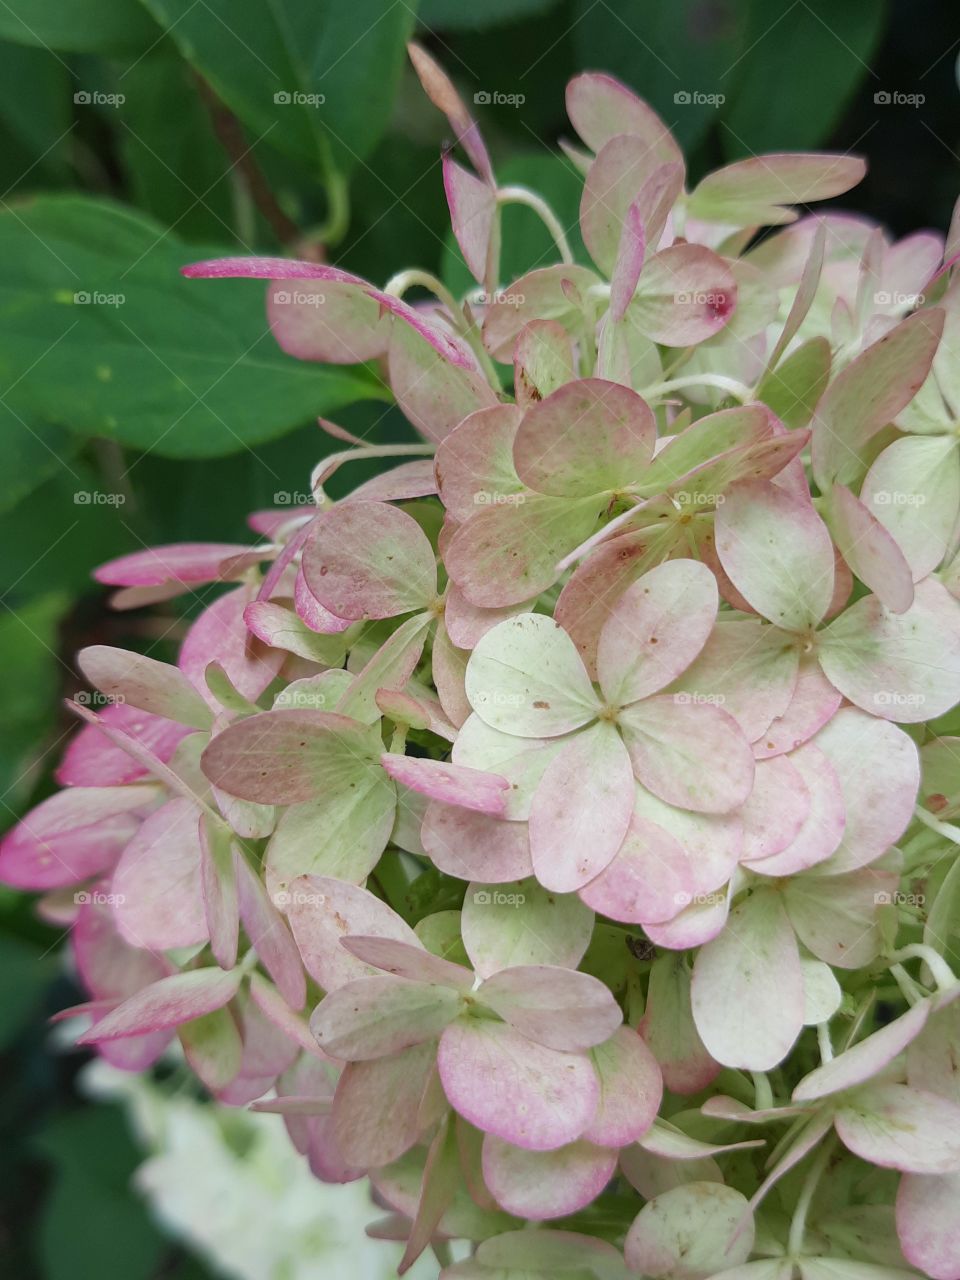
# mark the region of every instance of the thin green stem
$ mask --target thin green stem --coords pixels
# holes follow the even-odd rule
[[[836,1140],[835,1135],[831,1132],[822,1145],[809,1169],[800,1193],[790,1227],[787,1251],[791,1259],[799,1256],[803,1247],[808,1212],[819,1182],[825,1171],[831,1157]]]
[[[497,202],[502,205],[513,203],[523,205],[535,211],[541,219],[553,238],[564,263],[570,265],[574,263],[574,257],[568,239],[560,221],[552,209],[539,195],[523,186],[510,186],[497,189]]]

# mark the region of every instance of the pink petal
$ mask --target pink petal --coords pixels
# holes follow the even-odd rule
[[[505,801],[504,793],[509,787],[507,780],[497,775],[450,763],[390,753],[382,753],[381,762],[387,774],[397,782],[432,799],[492,816],[503,815]]]
[[[294,588],[294,604],[297,615],[312,630],[321,634],[335,634],[345,631],[352,625],[348,619],[337,618],[322,606],[318,599],[310,590],[303,575],[302,568],[298,568]]]
[[[238,857],[236,863],[239,897],[239,912],[246,933],[261,962],[292,1009],[300,1010],[306,1001],[306,985],[301,958],[286,923],[269,897],[259,877],[248,864],[246,858]]]
[[[476,999],[496,1012],[511,1026],[529,1039],[551,1048],[566,1050],[588,1049],[605,1041],[616,1032],[622,1021],[622,1013],[605,984],[587,974],[551,965],[530,965],[503,969],[486,979],[474,994]]]
[[[866,171],[864,160],[854,156],[825,153],[784,153],[756,156],[735,162],[711,173],[698,184],[690,198],[690,212],[695,217],[741,226],[756,226],[791,222],[798,216],[789,206],[808,203],[842,194],[858,183]]]
[[[184,799],[173,799],[151,813],[125,848],[114,871],[110,888],[116,899],[115,913],[119,932],[132,946],[161,951],[205,943],[209,937],[201,885],[201,851],[198,824],[200,815],[195,805]]]
[[[606,73],[580,73],[569,81],[566,90],[566,109],[571,122],[581,138],[592,150],[597,151],[614,135],[629,134],[639,136],[649,149],[655,150],[662,160],[682,160],[682,155],[668,128],[654,110],[623,83]]]
[[[960,1171],[960,1105],[926,1092],[898,1083],[872,1084],[858,1090],[838,1106],[835,1116],[837,1133],[848,1148],[872,1164],[918,1174],[946,1174]]]
[[[406,417],[430,441],[440,441],[472,412],[498,403],[496,393],[486,380],[469,346],[451,336],[447,330],[424,322],[415,311],[387,295],[377,294],[379,301],[401,315],[405,323],[395,323],[391,335],[388,357],[389,382],[397,402]]]
[[[630,305],[629,316],[639,330],[654,341],[672,347],[681,347],[705,341],[722,330],[737,304],[737,287],[733,274],[723,259],[703,245],[677,244],[662,250],[645,263],[634,299]]]
[[[921,1001],[899,1017],[839,1054],[834,1059],[811,1072],[795,1087],[792,1097],[796,1101],[808,1101],[826,1097],[862,1084],[878,1074],[890,1063],[919,1035],[926,1023],[932,1007],[929,1001]]]
[[[476,973],[482,978],[517,965],[552,965],[575,969],[585,954],[593,933],[594,914],[574,895],[559,895],[544,888],[535,879],[529,879],[493,886],[472,882],[468,887],[462,911],[460,924],[463,942]]]
[[[805,657],[800,660],[793,695],[783,711],[754,739],[754,755],[758,761],[792,751],[807,741],[830,720],[840,706],[843,697],[827,680],[815,658]]]
[[[54,794],[30,811],[4,838],[0,847],[0,881],[15,888],[41,890],[76,884],[110,868],[140,826],[140,815],[153,805],[158,797],[156,788],[148,786],[122,787],[78,787]]]
[[[716,549],[724,569],[755,610],[783,629],[802,631],[821,621],[830,603],[834,582],[834,553],[829,531],[809,501],[800,500],[767,481],[744,481],[732,487],[716,516]]]
[[[500,1206],[507,1211],[530,1221],[541,1221],[566,1216],[591,1203],[603,1190],[616,1171],[617,1152],[583,1141],[548,1152],[526,1150],[488,1135],[484,1142],[483,1153],[484,1179]]]
[[[599,1145],[618,1149],[637,1141],[649,1131],[656,1117],[662,1097],[663,1083],[659,1066],[653,1054],[636,1030],[627,1026],[619,1028],[609,1040],[592,1051],[591,1057],[601,1085],[601,1096],[597,1114],[583,1135],[586,1140]]]
[[[400,464],[362,483],[343,500],[348,502],[363,501],[391,502],[436,495],[437,491],[433,458],[426,457]]]
[[[310,1026],[322,1049],[330,1056],[350,1061],[361,1061],[392,1055],[412,1046],[435,1038],[456,1018],[462,1003],[461,996],[451,988],[389,976],[379,975],[349,982],[324,998],[311,1017]]]
[[[802,794],[806,796],[806,806],[799,828],[792,839],[775,852],[768,852],[743,861],[757,874],[777,877],[793,875],[828,859],[840,845],[846,825],[846,814],[841,781],[829,758],[815,745],[808,743],[786,757],[777,757],[766,764],[788,763],[799,777]],[[749,815],[745,815],[745,845],[749,848]]]
[[[909,609],[914,597],[913,579],[910,567],[896,541],[866,505],[842,485],[836,485],[830,492],[828,517],[838,549],[853,572],[892,612],[901,613]]]
[[[896,1204],[897,1231],[904,1256],[911,1264],[933,1280],[960,1280],[960,1220],[955,1212],[960,1192],[960,1174],[933,1176],[906,1174],[900,1181]]]
[[[731,888],[721,889],[696,893],[685,907],[669,921],[644,926],[647,936],[654,945],[672,950],[685,950],[704,945],[718,936],[726,925],[729,916]],[[678,900],[688,901],[687,895],[678,895]]]
[[[475,177],[456,162],[446,151],[442,159],[443,181],[454,234],[468,268],[477,281],[483,284],[488,274],[488,260],[497,211],[496,193],[490,184]]]
[[[936,579],[930,577],[916,587],[914,605],[903,614],[889,613],[875,596],[867,596],[854,603],[821,634],[819,651],[822,667],[829,680],[847,699],[871,714],[902,723],[918,723],[942,715],[960,701],[960,605]]]
[[[285,895],[284,907],[298,948],[307,971],[323,990],[332,991],[354,979],[372,974],[374,969],[353,957],[340,944],[340,938],[347,935],[372,935],[399,940],[416,947],[418,941],[415,933],[386,903],[365,889],[330,878],[310,876],[293,881]]]
[[[636,790],[629,756],[616,730],[609,723],[600,722],[570,738],[547,768],[534,796],[529,825],[531,854],[537,878],[546,887],[562,893],[574,891],[589,883],[611,862],[623,842],[631,820]]]
[[[495,295],[486,312],[483,325],[484,345],[494,358],[507,362],[511,360],[516,339],[525,325],[534,320],[555,320],[572,330],[579,316],[579,309],[571,299],[571,288],[582,295],[594,284],[599,282],[595,272],[585,267],[573,264],[561,264],[536,269],[519,278],[507,293]]]
[[[513,461],[513,442],[521,415],[515,405],[500,405],[476,411],[463,420],[438,446],[434,465],[439,492],[446,510],[457,520],[467,520],[485,505],[522,493],[524,486],[517,476]]]
[[[914,580],[921,580],[937,568],[949,548],[960,505],[960,470],[955,441],[949,436],[907,437],[894,441],[875,460],[865,478],[861,492],[861,500],[890,535],[908,563]]]
[[[97,645],[84,648],[77,656],[78,665],[89,680],[109,698],[199,729],[209,729],[212,724],[212,716],[209,708],[193,687],[177,668],[142,655],[113,647]]]
[[[489,883],[500,883],[523,878],[532,874],[532,864],[526,823],[513,822],[434,801],[428,805],[421,832],[423,848],[439,870],[463,880],[477,880]]]
[[[817,406],[813,422],[812,456],[814,475],[821,489],[826,490],[834,483],[849,484],[859,479],[865,468],[863,457],[865,447],[876,433],[895,419],[914,397],[928,375],[942,335],[944,315],[940,310],[927,308],[906,319],[865,350],[833,379]]]
[[[479,640],[470,657],[466,675],[466,692],[478,716],[490,727],[513,735],[534,738],[559,736],[589,723],[596,715],[599,702],[573,644],[563,629],[552,619],[542,614],[527,613],[516,616],[494,627]]]
[[[407,47],[410,58],[424,91],[434,106],[444,113],[454,133],[455,141],[461,145],[477,171],[491,187],[494,182],[490,160],[478,128],[469,113],[449,78],[435,60],[418,43],[410,41]]]
[[[243,588],[220,597],[200,614],[192,624],[181,648],[178,660],[179,668],[212,707],[218,711],[219,705],[207,687],[204,674],[211,661],[219,663],[239,693],[254,702],[276,677],[284,660],[283,651],[270,649],[248,632],[243,618],[250,594]]]
[[[172,583],[181,587],[220,580],[222,563],[232,557],[245,554],[249,549],[243,545],[211,543],[184,543],[158,547],[128,554],[101,565],[94,573],[96,580],[105,584],[124,587],[164,586]]]
[[[631,1227],[625,1243],[625,1258],[630,1269],[654,1280],[659,1277],[673,1277],[677,1280],[703,1280],[746,1261],[753,1249],[754,1227],[746,1198],[737,1190],[714,1182],[693,1182],[656,1196],[643,1207]],[[738,1230],[747,1215],[746,1229]]]
[[[742,853],[743,839],[742,823],[736,814],[717,815],[694,812],[669,805],[641,787],[637,787],[635,802],[637,814],[666,831],[677,840],[689,857],[689,867],[695,883],[694,895],[705,895],[726,885],[735,870]]]
[[[175,1027],[221,1008],[236,994],[243,976],[240,970],[225,972],[218,968],[201,968],[165,977],[133,994],[86,1033],[78,1038],[78,1043],[83,1044],[146,1034]]]
[[[811,798],[807,784],[793,761],[782,756],[757,763],[753,790],[739,813],[744,826],[744,860],[765,859],[787,848],[798,836],[810,812]]]
[[[713,628],[719,603],[715,579],[708,568],[695,560],[671,560],[647,572],[625,591],[612,609],[600,635],[597,653],[598,678],[607,700],[622,706],[658,692],[684,672],[701,652]]]
[[[599,914],[624,923],[657,923],[672,919],[693,896],[696,885],[688,854],[671,834],[635,811],[623,843],[614,858],[598,876],[579,890],[580,899]]]
[[[633,483],[652,457],[656,431],[654,416],[644,400],[628,387],[596,378],[568,382],[524,413],[515,437],[513,455],[517,473],[522,482],[539,493],[575,497],[616,489]]]
[[[227,792],[260,803],[296,804],[322,794],[326,788],[365,773],[379,763],[376,745],[368,727],[339,714],[308,710],[269,711],[238,721],[214,737],[200,760],[206,777]]]
[[[303,552],[302,569],[307,586],[327,610],[342,619],[385,618],[428,606],[436,595],[435,556],[425,533],[411,516],[385,503],[350,502],[333,507],[316,518]]]
[[[640,227],[649,246],[656,247],[668,217],[683,189],[683,164],[671,159],[666,161],[641,138],[623,131],[603,144],[586,175],[580,209],[580,228],[584,243],[598,268],[614,282],[624,260],[624,251],[635,259],[627,271],[635,286],[643,260],[642,233],[639,254],[629,246],[631,239],[636,246],[636,227]],[[623,310],[634,292],[631,287],[623,290]],[[615,319],[620,319],[624,311],[614,304],[612,296],[611,303]]]
[[[695,962],[691,992],[693,1013],[699,1033],[712,1056],[725,1065],[751,1070],[768,1070],[783,1060],[802,1030],[804,1005],[802,977],[797,943],[778,893],[759,888],[734,907],[724,932],[701,949]]]
[[[59,785],[82,787],[116,787],[143,779],[147,774],[146,769],[113,743],[93,724],[83,726],[70,741],[55,775]],[[104,708],[100,717],[103,722],[121,728],[164,762],[168,762],[179,742],[191,732],[190,728],[140,710],[124,703],[114,703]]]
[[[691,979],[687,964],[683,956],[666,954],[655,958],[651,967],[646,1008],[639,1030],[660,1066],[665,1086],[673,1092],[683,1095],[695,1094],[708,1086],[720,1072],[721,1066],[709,1054],[700,1037],[693,1019],[691,1005]]]
[[[847,707],[840,710],[812,741],[831,761],[842,787],[846,819],[843,841],[823,871],[827,873],[851,871],[874,862],[902,836],[913,817],[920,783],[920,766],[917,748],[912,738],[892,723],[869,716],[855,708]]]
[[[530,1151],[552,1150],[575,1140],[586,1129],[597,1109],[600,1083],[587,1056],[565,1053],[535,1044],[506,1024],[468,1019],[450,1024],[441,1037],[437,1061],[446,1097],[459,1114],[479,1129]]]
[[[392,975],[418,982],[452,987],[456,990],[468,991],[473,987],[474,976],[471,970],[436,956],[422,946],[396,939],[367,935],[346,935],[341,940],[341,944],[349,953],[368,965]]]
[[[749,797],[753,784],[755,766],[750,746],[733,717],[715,705],[688,703],[684,694],[658,695],[621,709],[618,719],[635,775],[643,785],[661,799],[677,807],[708,813],[727,813],[739,807]]]
[[[397,1159],[415,1144],[420,1134],[418,1113],[436,1061],[436,1044],[426,1043],[414,1046],[392,1056],[371,1061],[348,1063],[341,1076],[334,1097],[332,1120],[332,1132],[345,1158],[358,1169],[379,1168]]]
[[[889,901],[899,885],[899,874],[873,866],[843,875],[829,875],[825,864],[807,875],[792,877],[785,887],[785,905],[797,935],[808,949],[821,960],[835,967],[852,969],[864,966],[876,957],[884,945],[879,906]]]

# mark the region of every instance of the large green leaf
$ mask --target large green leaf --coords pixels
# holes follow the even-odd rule
[[[860,82],[870,73],[870,60],[886,23],[887,5],[881,0],[804,0],[751,0],[746,41],[748,52],[729,78],[733,88],[723,114],[726,127],[720,131],[725,151],[732,159],[764,151],[812,148],[823,143]]]
[[[389,117],[404,53],[404,44],[412,29],[415,5],[404,0],[315,0],[308,5],[299,0],[171,0],[142,0],[149,10],[169,32],[186,58],[207,78],[219,95],[244,122],[272,145],[299,157],[315,171],[331,154],[338,169],[345,170],[370,153]]]
[[[43,483],[69,465],[71,459],[81,447],[82,441],[64,428],[15,412],[6,405],[0,403],[0,514],[9,510]]]
[[[21,43],[70,52],[92,52],[121,54],[141,51],[160,37],[156,25],[135,0],[5,0],[0,6],[0,37]]]
[[[444,31],[463,30],[478,30],[519,21],[524,18],[544,14],[557,6],[560,0],[484,0],[479,4],[469,4],[462,0],[421,0],[419,11],[420,22],[426,27]]]
[[[56,1168],[56,1179],[44,1207],[38,1243],[46,1280],[100,1280],[121,1273],[125,1280],[147,1280],[158,1275],[163,1255],[169,1246],[152,1221],[148,1209],[132,1187],[132,1175],[143,1157],[129,1136],[124,1116],[117,1107],[100,1106],[62,1114],[44,1128],[34,1144]]]
[[[34,413],[86,435],[102,436],[174,457],[223,455],[262,442],[354,400],[383,394],[377,380],[364,369],[341,369],[293,360],[279,351],[264,320],[263,283],[225,280],[187,281],[178,274],[179,265],[199,255],[155,223],[111,203],[76,197],[45,197],[0,213],[0,256],[6,266],[0,288],[0,392],[20,415]]]
[[[573,35],[581,66],[608,71],[622,79],[658,111],[685,148],[691,148],[718,121],[719,98],[730,95],[734,68],[745,46],[746,0],[606,0],[599,5],[593,0],[575,0],[574,11],[578,19]]]

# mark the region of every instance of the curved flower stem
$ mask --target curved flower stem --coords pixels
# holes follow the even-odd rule
[[[338,469],[347,462],[377,458],[431,456],[435,453],[435,446],[428,444],[394,444],[362,446],[327,456],[316,466],[311,477],[311,490],[318,505],[322,506],[330,501],[323,492],[323,487]]]
[[[925,997],[924,993],[900,964],[894,963],[889,966],[890,972],[895,979],[905,1000],[912,1007]]]
[[[817,1034],[822,1063],[825,1064],[833,1059],[833,1052],[828,1023],[817,1023]]]
[[[751,1075],[753,1081],[755,1094],[755,1109],[760,1110],[766,1110],[772,1108],[774,1104],[772,1090],[768,1076],[763,1072],[753,1071]]]
[[[960,845],[960,827],[952,823],[945,822],[938,819],[921,806],[917,806],[914,811],[914,816],[927,827],[950,840],[954,843]]]
[[[675,390],[681,390],[690,386],[708,386],[724,390],[736,398],[742,403],[750,400],[753,394],[750,388],[738,380],[719,374],[703,373],[705,374],[689,375],[662,382],[643,389],[638,393],[646,400],[656,398]]]
[[[585,541],[561,559],[556,567],[558,573],[562,572],[584,557],[598,545],[629,522],[636,514],[640,510],[650,502],[652,498],[638,501],[630,508],[609,522]]]
[[[497,201],[502,205],[511,203],[525,205],[536,212],[552,236],[564,263],[570,265],[574,264],[574,257],[568,239],[560,221],[547,203],[534,192],[523,186],[500,187],[497,192]]]
[[[788,1256],[795,1258],[800,1254],[803,1246],[808,1211],[819,1182],[831,1158],[836,1141],[835,1135],[831,1132],[824,1142],[809,1169],[800,1193],[790,1227],[787,1250]]]
[[[459,328],[463,328],[465,321],[462,308],[453,295],[439,279],[429,272],[414,268],[399,272],[390,279],[384,287],[384,292],[401,299],[410,288],[420,286],[432,292],[444,305]]]
[[[916,958],[921,959],[931,971],[939,991],[946,991],[956,986],[958,980],[948,964],[932,947],[921,943],[911,943],[890,956],[890,962],[898,967],[901,961]]]

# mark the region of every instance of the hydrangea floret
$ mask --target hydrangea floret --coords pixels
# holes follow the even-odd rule
[[[220,1103],[276,1113],[320,1180],[369,1179],[387,1215],[374,1233],[406,1244],[401,1272],[432,1247],[447,1280],[574,1277],[753,1280],[960,1280],[960,985],[955,975],[960,885],[960,225],[894,242],[862,217],[797,209],[850,190],[865,167],[851,155],[780,154],[734,162],[688,189],[682,155],[662,120],[624,85],[601,73],[576,76],[566,102],[579,142],[564,149],[585,177],[579,230],[590,261],[576,261],[563,225],[537,193],[499,184],[479,129],[441,68],[414,46],[415,70],[452,131],[441,169],[455,237],[477,287],[460,299],[426,272],[407,270],[380,288],[333,266],[278,258],[228,259],[187,267],[188,277],[263,277],[274,338],[292,356],[328,363],[373,362],[422,443],[374,446],[327,422],[337,445],[312,474],[313,505],[254,513],[255,544],[187,544],[134,552],[96,570],[118,609],[142,607],[223,584],[190,627],[176,665],[98,644],[79,653],[78,668],[107,704],[73,703],[84,723],[62,757],[58,792],[30,812],[2,843],[0,879],[40,897],[42,915],[70,926],[74,969],[88,996],[80,1038],[117,1066],[143,1073],[178,1041],[193,1073]],[[516,281],[501,279],[501,209],[519,201],[542,216],[556,251]],[[390,467],[334,502],[326,490],[335,471],[374,458]]]

